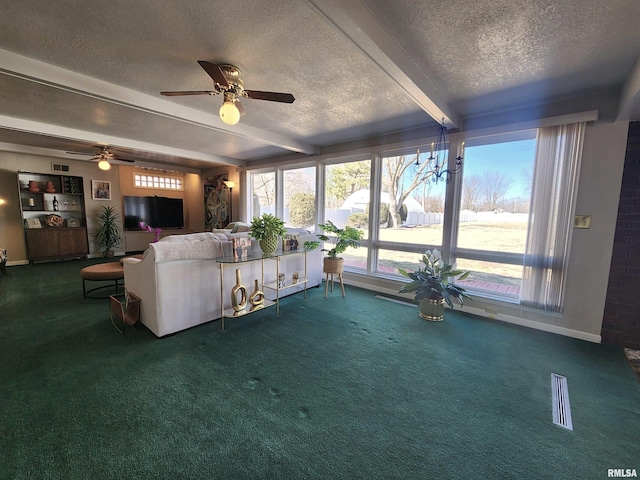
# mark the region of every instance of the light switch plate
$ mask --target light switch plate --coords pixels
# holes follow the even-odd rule
[[[591,224],[591,215],[576,215],[574,219],[574,228],[583,229],[589,229]]]

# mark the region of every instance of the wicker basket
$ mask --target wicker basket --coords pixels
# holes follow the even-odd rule
[[[344,265],[344,259],[339,257],[325,257],[323,265],[323,272],[330,274],[342,274]]]

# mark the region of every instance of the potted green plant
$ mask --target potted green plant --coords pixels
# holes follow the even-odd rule
[[[343,228],[338,228],[332,221],[328,220],[323,224],[318,224],[324,233],[317,237],[324,242],[331,242],[332,247],[321,249],[328,254],[324,259],[323,268],[324,273],[337,274],[343,274],[344,259],[337,256],[346,251],[348,247],[357,248],[361,245],[359,242],[363,237],[363,232],[351,226],[346,226]],[[331,236],[325,235],[328,233],[333,235]]]
[[[114,253],[112,248],[122,243],[122,238],[120,232],[120,227],[118,222],[119,216],[114,206],[107,205],[102,207],[98,211],[97,218],[99,225],[98,229],[93,235],[93,240],[95,245],[102,250],[104,257],[111,257]]]
[[[421,318],[432,321],[442,321],[444,316],[444,303],[453,308],[453,298],[463,307],[463,298],[470,298],[465,289],[455,284],[455,280],[465,280],[471,272],[454,269],[452,265],[443,260],[439,251],[435,249],[426,251],[421,260],[421,265],[417,270],[412,272],[399,268],[401,274],[411,279],[411,282],[405,284],[398,292],[403,293],[415,292],[415,300],[420,302],[419,307],[419,314]]]
[[[262,250],[265,255],[273,255],[277,248],[278,244],[278,237],[284,235],[286,231],[284,227],[284,222],[274,215],[266,213],[259,217],[253,217],[250,228],[250,235],[258,241]]]

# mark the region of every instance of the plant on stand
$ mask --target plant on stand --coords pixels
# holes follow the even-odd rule
[[[420,302],[419,307],[419,314],[421,318],[432,321],[442,321],[444,316],[444,302],[451,308],[455,307],[452,300],[453,298],[463,307],[463,298],[470,298],[465,289],[455,284],[455,280],[465,280],[471,272],[454,269],[452,265],[444,262],[438,249],[426,251],[421,260],[422,265],[416,271],[410,272],[400,268],[398,269],[401,274],[413,280],[403,286],[398,293],[415,293],[415,300]]]
[[[350,226],[339,228],[328,219],[324,224],[317,225],[323,230],[324,234],[317,235],[319,239],[325,242],[331,242],[332,247],[321,249],[328,254],[323,260],[323,271],[327,276],[325,287],[325,296],[327,295],[328,279],[328,275],[331,274],[333,283],[333,275],[337,273],[341,283],[343,298],[344,296],[344,287],[342,283],[342,275],[344,267],[344,259],[338,256],[340,254],[346,251],[348,247],[358,248],[363,237],[362,231]],[[309,241],[304,243],[304,248],[310,250],[319,247],[319,241]],[[331,236],[325,235],[328,233],[333,235]]]
[[[99,226],[97,231],[93,235],[94,244],[103,251],[103,258],[111,257],[114,255],[113,248],[122,243],[122,238],[120,232],[120,228],[118,220],[119,216],[114,206],[102,206],[98,211],[97,218]]]
[[[286,231],[284,227],[284,222],[274,215],[265,213],[258,217],[253,217],[250,229],[250,235],[258,241],[264,254],[269,256],[274,254],[278,246],[278,237],[284,235]]]

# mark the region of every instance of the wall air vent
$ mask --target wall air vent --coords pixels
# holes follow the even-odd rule
[[[69,167],[68,165],[58,164],[52,163],[52,171],[57,172],[69,172]]]

